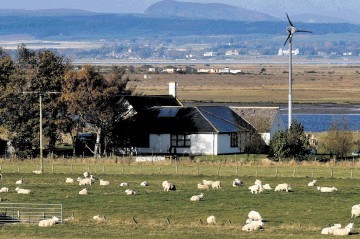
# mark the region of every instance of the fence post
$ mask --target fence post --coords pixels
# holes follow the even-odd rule
[[[178,165],[176,165],[176,174],[178,174]]]
[[[351,180],[353,177],[353,170],[351,168]]]
[[[52,163],[52,174],[54,174],[54,165]]]
[[[219,165],[217,172],[218,177],[220,172],[220,167]]]
[[[236,176],[238,176],[238,166],[236,166]]]
[[[88,172],[90,172],[90,165],[88,165]]]
[[[199,171],[199,165],[197,165],[197,172],[198,176],[199,174],[200,169]]]
[[[256,169],[256,177],[258,177],[258,169]]]
[[[71,175],[73,172],[73,164],[71,164]]]
[[[161,174],[161,167],[159,167],[159,174]]]
[[[330,176],[333,177],[333,168],[331,168],[331,171]]]
[[[18,166],[17,171],[19,174],[20,172],[20,168]]]
[[[105,166],[103,166],[103,173],[105,173]]]
[[[296,172],[296,168],[294,168],[293,173],[293,177],[295,177]]]
[[[124,166],[122,166],[121,170],[122,168],[122,175],[124,172]]]
[[[276,168],[275,175],[276,178],[278,174],[278,168]]]
[[[314,178],[314,171],[312,169],[312,178]]]

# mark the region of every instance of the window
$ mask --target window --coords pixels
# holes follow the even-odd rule
[[[230,146],[233,147],[238,147],[239,144],[237,143],[239,143],[238,138],[238,134],[236,133],[231,133],[230,136]]]
[[[177,134],[175,135],[171,135],[171,147],[190,147],[191,145],[190,135],[186,134]]]

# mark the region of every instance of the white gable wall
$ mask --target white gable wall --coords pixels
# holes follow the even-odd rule
[[[267,142],[271,142],[270,141],[273,137],[277,131],[285,131],[287,128],[281,115],[280,112],[278,112],[271,127],[270,132],[269,141]],[[268,144],[270,144],[266,142],[267,141],[264,141]]]
[[[217,150],[218,154],[224,154],[235,153],[239,153],[240,151],[239,147],[229,147],[231,146],[231,142],[230,141],[231,137],[230,134],[219,134],[218,137],[218,143]]]

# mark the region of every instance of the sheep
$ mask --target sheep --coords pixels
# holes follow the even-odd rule
[[[175,191],[176,189],[176,188],[175,184],[171,183],[167,181],[164,181],[162,184],[164,191],[168,191],[172,190],[170,191]]]
[[[207,180],[203,180],[203,184],[205,185],[212,186],[212,181]]]
[[[91,185],[93,182],[94,181],[90,178],[86,178],[82,179],[79,181],[79,185]]]
[[[123,183],[120,183],[120,187],[127,187],[128,185],[129,184],[125,182],[121,182]]]
[[[101,222],[106,220],[105,216],[101,217],[99,216],[101,215],[96,215],[92,217],[94,218],[93,219],[97,221],[97,222]]]
[[[329,193],[337,191],[337,188],[335,187],[319,187],[318,185],[317,190],[321,191],[319,192],[324,192]]]
[[[211,183],[213,184],[211,185],[213,189],[220,189],[221,187],[221,182],[219,181],[215,181]]]
[[[190,201],[202,201],[204,196],[202,192],[200,195],[195,195],[190,198]]]
[[[253,221],[262,221],[262,218],[260,214],[256,211],[250,211],[248,215],[248,218],[252,220]]]
[[[269,184],[265,184],[261,187],[265,190],[272,190],[271,186]]]
[[[77,182],[79,182],[84,179],[82,177],[78,177],[77,180]]]
[[[32,193],[30,189],[22,189],[18,187],[14,190],[17,191],[18,194],[31,194]]]
[[[64,182],[69,183],[74,183],[74,179],[70,178],[66,178],[66,181]]]
[[[79,190],[79,195],[87,195],[88,193],[87,189],[85,188],[83,189],[80,191]]]
[[[87,171],[86,170],[83,174],[84,177],[86,178],[90,177],[90,173]]]
[[[256,185],[253,185],[248,188],[251,192],[252,194],[256,193],[255,194],[259,193],[263,191],[262,187],[260,185],[254,184]]]
[[[141,182],[140,186],[147,187],[145,186],[149,186],[149,185],[147,181],[142,181],[144,182]]]
[[[66,218],[63,219],[64,222],[68,222],[73,221],[75,220],[73,212],[72,215],[70,217]]]
[[[126,189],[125,192],[127,195],[135,195],[136,193],[136,192],[130,189]]]
[[[264,229],[264,223],[261,221],[253,221],[243,226],[242,229],[244,231],[255,231],[260,229]]]
[[[101,180],[100,178],[100,186],[108,186],[110,184],[109,181]]]
[[[238,187],[244,185],[244,183],[240,180],[239,179],[235,179],[232,184],[233,187]]]
[[[341,224],[334,224],[333,226],[324,228],[322,229],[321,234],[326,235],[333,234],[334,230],[338,228],[341,228]]]
[[[275,191],[284,191],[289,192],[287,191],[291,190],[290,185],[286,183],[282,183],[284,184],[278,184],[275,189]]]
[[[205,190],[209,189],[209,186],[207,185],[201,184],[203,183],[198,183],[197,186],[198,189],[201,190]]]
[[[3,187],[0,189],[0,193],[5,193],[9,192],[9,188],[5,187]]]
[[[345,228],[338,228],[334,229],[333,234],[333,235],[340,236],[349,235],[349,234],[351,231],[353,227],[353,223],[349,223]]]
[[[48,227],[53,226],[60,220],[57,217],[53,216],[54,217],[50,219],[46,219],[39,221],[39,227]]]
[[[262,185],[262,181],[258,179],[256,179],[254,184],[257,185]]]
[[[42,174],[42,171],[40,170],[34,170],[33,173],[38,174]]]
[[[360,216],[360,204],[358,204],[353,206],[352,205],[351,214],[351,218],[355,217],[355,218],[359,216]],[[0,190],[1,192],[1,188]]]
[[[308,183],[308,186],[313,186],[311,187],[316,186],[316,184],[317,180],[315,178],[313,181]]]
[[[207,223],[210,225],[215,225],[216,224],[216,220],[215,216],[212,215],[207,218]]]
[[[17,183],[14,184],[23,184],[23,180],[21,179],[15,182]]]

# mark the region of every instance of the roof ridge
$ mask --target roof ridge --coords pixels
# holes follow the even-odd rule
[[[198,111],[201,116],[212,126],[214,130],[218,133],[221,132],[210,122],[211,121],[206,118],[208,117],[205,117],[205,116],[200,110],[197,106],[193,107]]]

